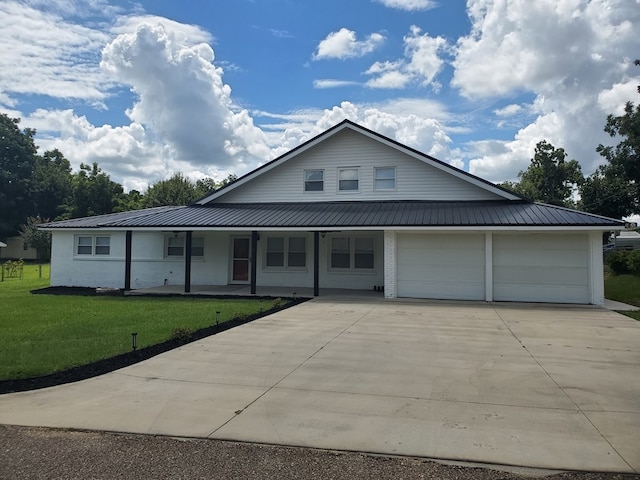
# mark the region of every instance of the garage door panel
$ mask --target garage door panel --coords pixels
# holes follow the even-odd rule
[[[412,234],[399,234],[397,240],[397,254],[398,296],[422,298],[483,300],[485,295],[484,246],[484,235]]]
[[[484,286],[484,267],[482,270],[474,269],[470,269],[464,266],[428,266],[428,270],[429,278],[425,274],[425,265],[413,265],[404,265],[402,268],[402,280],[410,282],[429,282],[432,278],[434,283],[441,282],[454,284],[462,278],[465,282],[482,283]]]
[[[562,294],[559,295],[558,285],[547,285],[537,286],[533,289],[531,285],[523,284],[515,284],[505,285],[503,284],[494,286],[494,299],[497,301],[539,302],[566,303],[589,303],[586,299],[583,287],[579,286],[567,286],[562,288]]]
[[[493,239],[493,296],[495,300],[504,301],[556,302],[563,303],[589,303],[590,296],[589,275],[589,261],[588,236],[584,234],[567,235],[561,234],[494,234]]]
[[[515,284],[534,285],[538,284],[543,285],[555,285],[560,286],[565,285],[580,286],[584,287],[588,286],[588,270],[585,268],[572,268],[552,269],[541,266],[536,267],[529,267],[524,270],[518,267],[494,267],[494,282],[498,284]]]
[[[584,266],[586,251],[553,250],[543,249],[533,249],[519,250],[511,249],[513,250],[503,251],[498,250],[494,252],[494,266],[510,266],[514,265],[530,267],[555,267],[559,265],[575,268],[580,268]]]

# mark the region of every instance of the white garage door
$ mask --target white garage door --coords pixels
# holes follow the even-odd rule
[[[589,272],[588,262],[589,256],[588,235],[514,234],[493,234],[493,296],[496,301],[521,301],[567,303],[590,303]]]
[[[443,299],[485,300],[485,242],[483,234],[410,234],[404,233],[397,236],[397,296],[402,297]]]

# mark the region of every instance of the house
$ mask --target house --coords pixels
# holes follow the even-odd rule
[[[383,285],[385,297],[603,304],[602,232],[623,229],[623,222],[578,211],[533,202],[354,123],[345,121],[189,206],[171,206],[49,223],[42,227],[52,232],[51,285],[135,289],[165,285],[178,285],[189,293],[193,285],[249,284],[251,293],[259,293],[261,287],[291,286],[312,288],[316,296],[323,287],[370,290]]]
[[[6,239],[6,243],[0,246],[0,259],[10,259],[37,260],[37,250],[29,245],[25,241],[21,236],[14,236]]]

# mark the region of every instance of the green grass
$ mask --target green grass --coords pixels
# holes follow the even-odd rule
[[[179,328],[192,331],[215,324],[216,311],[220,311],[220,323],[236,317],[252,315],[260,311],[261,305],[259,299],[228,299],[168,297],[131,297],[39,295],[31,294],[29,290],[48,286],[48,264],[43,270],[43,278],[38,279],[38,265],[24,265],[23,280],[12,278],[0,283],[0,380],[28,378],[53,373],[131,351],[131,332],[138,332],[138,348],[144,348],[170,339],[174,329]],[[274,302],[265,300],[262,305],[263,310],[272,309]]]
[[[623,275],[613,275],[612,273],[605,271],[605,297],[609,299],[640,307],[640,276],[627,274]],[[640,312],[621,312],[628,316],[640,321]]]

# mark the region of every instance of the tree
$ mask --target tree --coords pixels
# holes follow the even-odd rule
[[[596,148],[597,152],[606,159],[608,163],[602,166],[590,181],[590,185],[601,190],[597,192],[586,192],[585,209],[592,205],[594,213],[605,214],[609,207],[608,202],[617,203],[616,219],[639,211],[640,207],[640,104],[635,105],[630,101],[625,104],[624,114],[619,116],[608,115],[604,130],[612,137],[620,140],[616,146],[605,146],[601,144]],[[635,64],[640,66],[640,60],[636,60]],[[640,85],[637,90],[640,94]]]
[[[566,161],[566,154],[563,148],[556,148],[551,144],[544,140],[536,145],[534,156],[528,168],[518,174],[519,183],[505,182],[500,185],[532,200],[560,206],[571,207],[575,206],[571,197],[576,189],[585,181],[579,163],[575,160]]]
[[[33,213],[31,189],[33,172],[36,164],[37,150],[34,140],[35,130],[29,129],[20,130],[19,125],[20,119],[10,117],[5,114],[0,114],[0,238],[5,238],[18,233],[19,226],[27,216]]]
[[[604,216],[619,219],[634,213],[636,201],[636,190],[632,184],[622,176],[616,175],[609,169],[601,167],[598,171],[586,178],[581,188],[581,198],[579,207],[582,210]]]
[[[134,210],[143,208],[144,204],[144,198],[142,194],[137,190],[133,189],[128,192],[123,194],[118,197],[117,203],[115,207],[114,212],[121,212]]]
[[[37,156],[33,177],[33,185],[32,192],[34,204],[34,212],[41,218],[55,219],[69,210],[73,192],[72,177],[70,163],[59,150],[46,151],[42,156]]]
[[[188,205],[197,200],[199,196],[194,183],[178,171],[168,179],[159,181],[148,187],[144,195],[143,203],[145,207],[152,207],[170,205]]]
[[[124,194],[122,185],[112,181],[108,175],[100,169],[96,162],[92,166],[81,164],[80,171],[73,175],[72,183],[73,187],[73,196],[72,205],[67,216],[73,218],[113,213],[120,197]]]
[[[51,256],[51,233],[49,232],[38,229],[38,225],[48,222],[48,218],[43,221],[40,217],[28,217],[25,223],[20,228],[20,233],[23,239],[27,244],[36,249],[38,261],[49,261]]]

